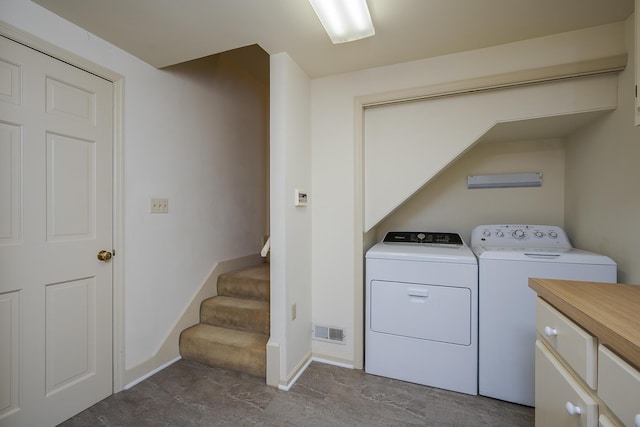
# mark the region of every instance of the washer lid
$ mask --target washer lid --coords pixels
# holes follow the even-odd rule
[[[543,262],[554,263],[577,264],[608,265],[617,265],[612,259],[606,256],[574,248],[568,249],[559,249],[523,248],[496,248],[486,247],[481,250],[476,252],[480,261],[489,259],[511,261]]]
[[[381,259],[411,261],[430,262],[440,262],[470,264],[477,264],[477,260],[468,246],[464,245],[436,245],[405,243],[392,243],[380,242],[372,247],[366,254],[366,259]]]

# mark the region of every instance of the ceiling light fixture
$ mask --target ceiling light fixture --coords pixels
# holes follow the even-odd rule
[[[373,36],[375,32],[367,5],[366,0],[309,0],[314,10],[326,31],[334,44],[349,42],[368,37]]]

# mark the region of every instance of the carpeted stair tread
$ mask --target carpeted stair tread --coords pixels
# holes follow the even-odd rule
[[[203,301],[200,308],[200,323],[183,331],[180,337],[179,347],[182,358],[196,361],[211,366],[224,368],[247,373],[255,376],[266,377],[266,346],[269,339],[270,309],[269,305],[270,279],[270,267],[267,262],[244,269],[223,274],[218,277],[217,286],[218,296]]]
[[[183,358],[197,361],[204,364],[244,372],[255,376],[266,377],[266,346],[269,336],[260,334],[208,325],[201,323],[184,330],[180,337],[180,352]]]
[[[218,295],[223,296],[252,299],[264,301],[269,301],[270,295],[270,266],[266,263],[262,263],[242,270],[226,273],[219,276],[217,284],[217,291]]]
[[[201,304],[200,313],[200,322],[206,324],[216,326],[249,331],[269,335],[270,331],[270,310],[269,303],[265,301],[238,298],[223,296],[217,296],[206,300]]]

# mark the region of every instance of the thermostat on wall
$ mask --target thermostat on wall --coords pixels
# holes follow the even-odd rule
[[[296,189],[295,190],[295,206],[307,206],[308,198],[308,196],[306,192],[302,190]]]

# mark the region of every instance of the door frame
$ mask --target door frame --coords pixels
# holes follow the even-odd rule
[[[124,137],[124,76],[37,37],[0,20],[0,35],[10,39],[16,42],[102,78],[113,83],[113,181],[112,207],[113,211],[112,239],[115,255],[112,260],[113,276],[112,286],[113,294],[112,308],[113,312],[113,335],[112,339],[113,363],[112,393],[116,393],[124,389],[125,360],[124,327],[124,210],[124,167],[123,159]]]

